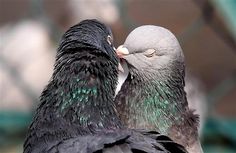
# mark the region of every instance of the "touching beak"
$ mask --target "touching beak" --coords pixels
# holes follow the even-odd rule
[[[121,64],[120,61],[118,65],[118,70],[123,73],[124,73],[124,69]]]
[[[123,45],[119,46],[116,50],[116,53],[119,58],[123,58],[124,56],[129,54],[129,52],[127,48],[123,47]],[[118,70],[123,73],[124,73],[124,69],[119,61]]]
[[[116,53],[119,58],[123,58],[122,57],[129,54],[129,52],[127,48],[123,47],[123,45],[119,46],[116,50]]]

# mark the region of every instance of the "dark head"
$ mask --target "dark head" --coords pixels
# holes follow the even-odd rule
[[[98,50],[103,54],[110,57],[112,60],[116,61],[117,59],[114,53],[113,40],[113,36],[110,28],[105,25],[94,19],[92,20],[84,20],[82,21],[78,24],[72,27],[63,35],[58,51],[58,56],[60,56],[66,54],[71,54],[76,51],[77,52],[82,50],[78,50],[82,48],[89,48],[94,49],[90,51]]]
[[[110,28],[96,20],[86,20],[82,21],[78,24],[72,27],[63,35],[57,54],[55,68],[53,77],[58,76],[60,72],[64,72],[72,68],[74,70],[69,70],[74,72],[79,71],[87,71],[87,70],[91,73],[97,73],[104,74],[106,73],[100,70],[105,67],[107,68],[112,67],[113,71],[109,75],[116,75],[117,71],[118,61],[113,44],[113,37]],[[66,77],[63,73],[61,77]],[[107,72],[112,70],[105,69]],[[96,68],[98,70],[90,70]]]
[[[168,30],[162,27],[150,25],[146,25],[137,28],[130,33],[122,46],[118,47],[117,52],[118,56],[119,56],[127,61],[131,74],[133,70],[148,76],[153,74],[158,75],[159,72],[163,76],[167,75],[168,76],[175,70],[177,65],[179,71],[184,72],[184,56],[181,48],[175,36]]]

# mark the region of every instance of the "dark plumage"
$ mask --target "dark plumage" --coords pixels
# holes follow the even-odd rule
[[[28,132],[24,145],[24,153],[103,153],[127,153],[136,152],[141,153],[150,152],[154,152],[166,153],[174,150],[174,152],[185,152],[182,146],[175,143],[167,137],[151,131],[139,131],[126,129],[122,124],[116,114],[116,110],[114,104],[114,99],[115,89],[117,82],[118,61],[112,43],[112,35],[110,29],[103,24],[95,20],[85,20],[69,29],[64,35],[57,53],[56,62],[53,75],[49,83],[41,95],[40,103]]]
[[[164,28],[156,26],[146,25],[148,26],[142,26],[137,28],[130,33],[125,41],[123,46],[120,46],[117,50],[117,54],[126,61],[129,71],[127,78],[121,88],[116,97],[116,105],[118,113],[122,121],[127,126],[131,128],[139,128],[150,129],[159,131],[163,134],[167,135],[175,141],[186,147],[189,152],[194,153],[202,152],[198,137],[198,115],[194,114],[192,110],[189,109],[184,88],[185,84],[184,80],[185,72],[184,56],[181,48],[175,36],[168,30]]]

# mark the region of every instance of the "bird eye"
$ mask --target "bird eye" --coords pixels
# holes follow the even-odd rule
[[[111,46],[113,43],[113,39],[109,34],[107,37],[107,41]]]
[[[153,57],[155,54],[155,50],[153,49],[150,49],[146,50],[143,54],[147,57]]]

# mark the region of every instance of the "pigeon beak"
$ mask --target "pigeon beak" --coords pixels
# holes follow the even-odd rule
[[[123,58],[124,56],[129,54],[129,52],[127,48],[123,47],[123,45],[119,46],[116,50],[116,53],[119,58]],[[120,61],[118,66],[118,70],[123,73],[124,73],[124,69],[121,64],[120,62],[122,61]]]
[[[116,50],[116,53],[119,58],[123,58],[122,57],[129,54],[129,52],[127,48],[123,47],[123,45],[119,46]]]
[[[124,69],[121,64],[120,62],[118,65],[118,70],[123,73],[124,73]]]

